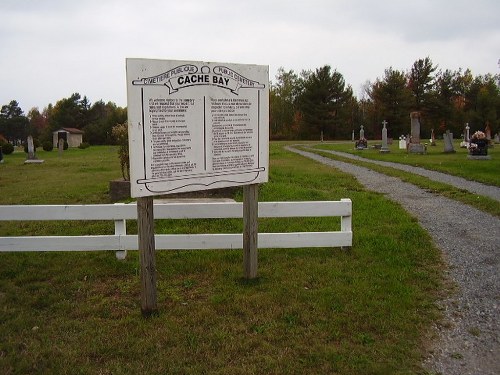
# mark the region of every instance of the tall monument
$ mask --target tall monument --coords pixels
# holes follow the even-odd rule
[[[411,131],[410,142],[408,146],[408,153],[412,153],[423,154],[425,153],[425,146],[420,143],[420,112],[415,111],[410,113],[411,127]]]

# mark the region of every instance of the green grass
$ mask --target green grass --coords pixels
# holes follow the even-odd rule
[[[84,149],[67,149],[60,158],[57,151],[46,152],[42,150],[36,152],[37,158],[46,161],[41,164],[24,164],[27,155],[22,151],[17,151],[10,155],[4,155],[4,163],[0,165],[0,178],[1,204],[40,204],[95,203],[109,202],[108,193],[110,180],[121,178],[120,166],[117,154],[117,148],[113,146],[103,146]]]
[[[464,203],[495,216],[500,217],[500,202],[488,197],[470,193],[469,191],[462,189],[443,183],[437,182],[425,177],[416,175],[411,173],[388,167],[378,165],[365,161],[355,160],[326,152],[322,152],[319,148],[317,153],[325,157],[365,167],[390,176],[399,178],[404,181],[411,183],[434,194],[438,194]],[[310,149],[305,150],[310,151]]]
[[[442,289],[440,255],[427,234],[400,206],[385,199],[382,195],[365,191],[353,177],[283,150],[278,144],[273,144],[270,153],[270,181],[260,186],[259,199],[264,201],[353,199],[354,247],[347,251],[336,248],[259,250],[259,279],[252,281],[242,279],[242,251],[160,251],[157,256],[159,317],[141,318],[139,295],[139,262],[137,252],[130,252],[125,261],[116,261],[113,252],[87,253],[0,253],[0,374],[70,373],[75,374],[306,374],[423,374],[420,365],[431,323],[439,316],[433,302]],[[60,159],[55,155],[40,155],[47,161],[42,165],[22,165],[23,157],[12,156],[0,167],[1,189],[0,204],[79,203],[106,203],[108,180],[120,177],[116,152],[108,147],[92,147],[86,150],[71,150]],[[8,223],[11,227],[0,227],[0,235],[64,232],[98,234],[112,230],[109,223]],[[157,232],[241,232],[241,220],[203,220],[169,221],[157,220]],[[338,219],[259,219],[260,231],[293,231],[338,228]],[[27,184],[26,171],[37,178]],[[54,179],[67,183],[54,186]]]
[[[396,139],[390,147],[390,153],[381,153],[375,149],[368,149],[360,151],[354,149],[354,145],[352,142],[332,143],[327,143],[316,145],[315,148],[340,151],[358,155],[368,159],[387,161],[411,165],[442,172],[462,177],[466,179],[500,187],[500,179],[498,171],[500,170],[500,145],[496,145],[488,150],[491,160],[471,160],[467,159],[467,150],[459,147],[460,141],[455,141],[454,146],[456,153],[443,153],[444,147],[442,140],[436,141],[436,146],[427,146],[427,154],[423,155],[415,154],[409,154],[404,150],[398,149],[398,142]],[[373,141],[368,144],[369,146],[380,142]]]

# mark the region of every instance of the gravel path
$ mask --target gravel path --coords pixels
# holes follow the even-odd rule
[[[472,193],[488,197],[500,201],[500,188],[472,181],[467,180],[461,177],[454,176],[439,172],[427,170],[423,168],[397,163],[391,162],[372,160],[348,153],[329,150],[320,150],[324,152],[355,160],[358,160],[392,168],[408,172],[426,177],[433,180],[454,186],[461,189],[464,189]],[[310,149],[312,150],[319,151],[316,149]]]
[[[459,202],[431,193],[396,178],[387,176],[359,166],[323,157],[313,153],[287,147],[291,151],[346,172],[355,176],[367,189],[383,193],[390,199],[400,203],[408,212],[417,218],[421,226],[429,232],[438,248],[442,250],[444,258],[449,266],[447,274],[457,287],[457,291],[439,303],[444,313],[444,321],[434,327],[437,336],[422,366],[431,374],[456,375],[500,375],[500,320],[499,285],[500,219]],[[441,178],[442,173],[427,171],[429,178]]]

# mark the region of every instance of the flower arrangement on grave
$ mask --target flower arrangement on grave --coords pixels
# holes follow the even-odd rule
[[[358,148],[367,148],[367,139],[363,137],[364,138],[361,138],[357,141],[355,143],[355,147]]]
[[[476,131],[472,136],[469,142],[468,150],[471,155],[487,155],[488,139],[487,141],[486,136],[484,132],[480,131]]]

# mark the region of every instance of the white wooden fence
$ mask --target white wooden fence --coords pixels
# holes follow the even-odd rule
[[[124,259],[128,250],[138,250],[138,235],[126,235],[126,220],[137,220],[137,208],[135,203],[127,204],[75,205],[0,205],[0,221],[95,220],[113,220],[115,224],[115,235],[59,236],[0,237],[0,252],[41,251],[80,251],[115,250],[117,258]],[[318,232],[258,233],[258,248],[338,247],[352,247],[352,203],[350,199],[343,199],[339,201],[281,202],[259,202],[258,213],[260,218],[299,217],[340,217],[341,231]],[[154,219],[231,218],[242,218],[243,212],[242,203],[230,202],[214,203],[154,203]],[[156,249],[172,250],[197,249],[234,249],[243,248],[243,234],[192,234],[170,235],[155,234]]]

